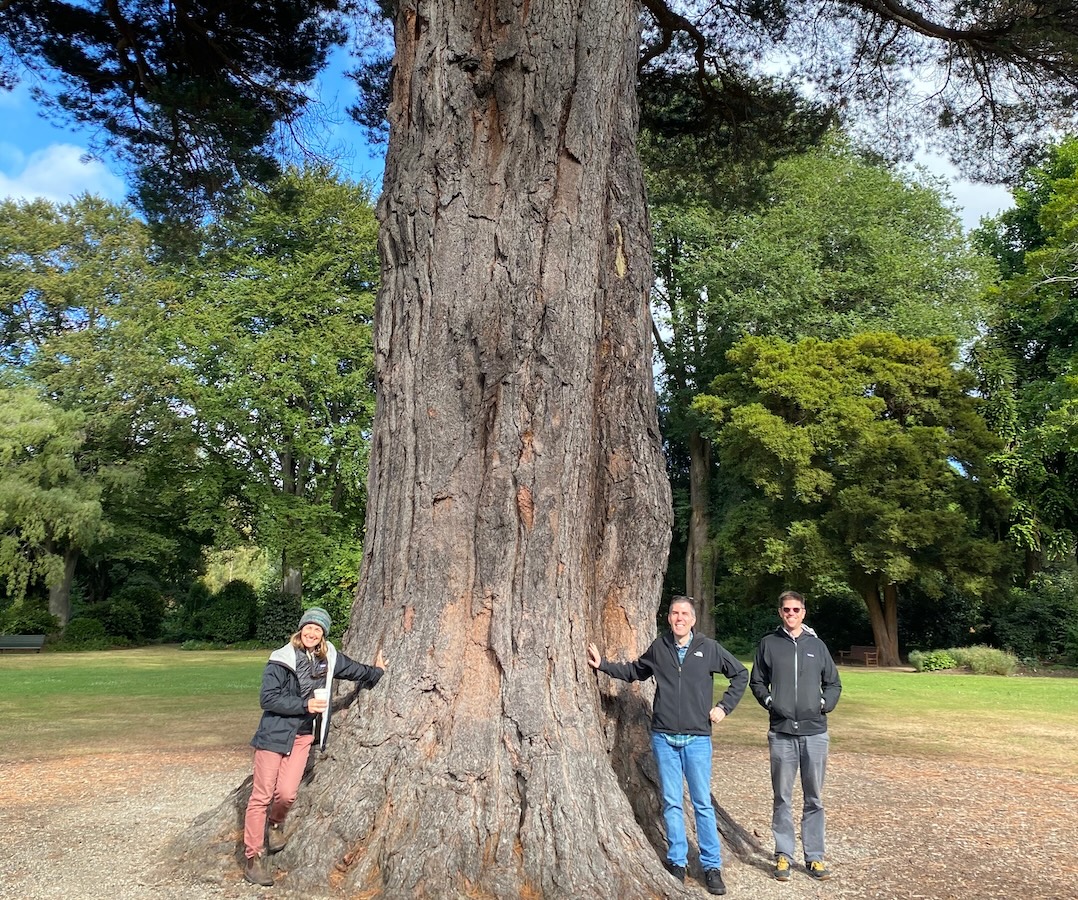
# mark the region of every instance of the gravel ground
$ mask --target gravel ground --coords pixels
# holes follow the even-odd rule
[[[801,870],[786,885],[772,881],[765,858],[770,849],[770,798],[765,747],[717,752],[713,790],[721,805],[759,841],[760,854],[745,860],[727,857],[728,896],[750,900],[800,900],[804,898],[842,898],[846,900],[961,900],[1001,898],[1028,900],[1068,900],[1078,895],[1078,865],[1070,848],[1078,829],[1078,781],[1025,775],[1000,765],[972,767],[950,763],[833,752],[827,785],[829,862],[836,876],[826,883],[815,883]],[[211,884],[174,873],[160,850],[201,813],[217,806],[249,773],[250,752],[246,747],[200,755],[122,754],[4,764],[0,781],[0,828],[4,837],[0,863],[0,897],[24,900],[213,900],[217,898],[282,898],[284,889],[260,889],[243,882],[238,865],[233,879]],[[689,880],[695,894],[706,896],[702,886]]]
[[[160,859],[161,847],[201,813],[214,807],[250,773],[250,751],[245,748],[227,752],[215,751],[207,755],[115,754],[5,764],[0,782],[0,831],[4,836],[0,865],[0,897],[27,900],[206,900],[213,898],[258,896],[244,884],[213,886],[176,877]]]

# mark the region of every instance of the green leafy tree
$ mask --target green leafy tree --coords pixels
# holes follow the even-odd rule
[[[79,412],[83,441],[77,459],[78,470],[99,489],[103,514],[109,525],[94,545],[67,546],[63,580],[52,587],[50,608],[65,624],[70,614],[70,588],[78,564],[91,583],[100,585],[98,601],[139,567],[161,577],[191,567],[217,520],[220,505],[197,477],[200,467],[192,434],[185,425],[176,402],[177,371],[165,357],[162,313],[177,289],[156,257],[146,226],[128,208],[85,195],[68,204],[4,201],[0,206],[0,354],[8,380],[33,385],[60,408]]]
[[[31,388],[0,388],[0,573],[8,600],[20,604],[30,592],[42,586],[50,589],[63,582],[69,562],[77,552],[99,541],[108,531],[101,504],[102,482],[81,472],[78,459],[86,440],[82,415],[43,401]]]
[[[256,590],[247,582],[235,580],[226,584],[214,595],[206,609],[199,614],[196,622],[204,637],[212,641],[223,643],[234,643],[253,638],[258,618],[258,598]]]
[[[1039,573],[1033,577],[1028,585],[1014,587],[1005,599],[992,611],[991,624],[993,638],[997,644],[1023,658],[1058,661],[1068,665],[1078,665],[1078,579],[1073,568],[1059,567],[1056,571]]]
[[[713,636],[714,558],[708,548],[711,451],[688,407],[692,396],[710,382],[706,332],[699,328],[704,295],[700,281],[686,272],[707,251],[711,223],[738,210],[751,209],[763,202],[769,169],[782,157],[802,151],[820,140],[835,117],[825,106],[804,101],[793,86],[774,78],[758,80],[748,92],[742,85],[716,79],[708,84],[709,100],[700,97],[697,79],[688,73],[659,69],[642,72],[640,153],[645,168],[654,241],[655,286],[651,297],[662,328],[652,328],[664,371],[661,415],[674,496],[675,520],[674,555],[684,533],[684,582],[667,573],[668,593],[685,594],[695,599],[698,631]]]
[[[1013,192],[1016,207],[983,224],[977,238],[998,259],[1003,279],[999,287],[998,312],[973,354],[988,403],[989,420],[1006,443],[996,460],[1006,486],[1015,498],[1011,535],[1025,554],[1027,581],[1044,567],[1074,558],[1078,537],[1078,139],[1071,138],[1049,148],[1042,161],[1028,169]]]
[[[280,555],[283,591],[301,594],[303,567],[333,553],[334,546],[347,538],[359,544],[369,439],[374,404],[371,326],[378,273],[375,217],[367,189],[338,180],[327,169],[290,170],[267,191],[249,188],[230,214],[206,228],[203,252],[189,265],[190,291],[168,314],[174,355],[186,374],[182,392],[214,476],[232,503],[237,533]]]
[[[999,445],[978,413],[979,401],[970,394],[971,378],[958,369],[952,341],[904,338],[887,333],[868,333],[829,342],[810,339],[791,344],[776,338],[745,338],[728,353],[729,368],[693,406],[708,419],[724,476],[739,493],[717,531],[726,562],[736,574],[756,578],[779,577],[788,585],[846,585],[864,599],[882,664],[899,664],[898,603],[905,586],[939,596],[952,587],[977,597],[991,593],[1008,557],[1000,540],[1005,518],[1004,500],[986,459]]]
[[[982,298],[990,278],[990,263],[969,246],[956,213],[938,183],[919,172],[907,173],[861,154],[835,133],[819,147],[781,159],[757,179],[753,200],[721,209],[709,203],[684,202],[677,194],[650,193],[659,280],[652,297],[658,323],[656,342],[663,367],[666,435],[683,444],[688,463],[687,591],[708,606],[714,595],[716,552],[710,543],[715,471],[704,425],[691,403],[728,365],[726,352],[744,335],[773,335],[793,342],[809,335],[827,341],[881,329],[907,337],[949,336],[961,340],[970,338],[985,314]]]

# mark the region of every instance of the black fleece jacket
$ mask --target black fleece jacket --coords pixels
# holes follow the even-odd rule
[[[808,735],[821,734],[827,731],[827,716],[837,705],[842,688],[837,669],[825,643],[807,628],[795,639],[781,626],[761,640],[755,655],[750,683],[752,691],[758,702],[769,711],[771,731],[792,735]]]
[[[707,735],[711,733],[710,711],[715,706],[721,706],[727,715],[737,706],[748,684],[748,670],[715,640],[694,634],[686,653],[684,663],[679,663],[676,644],[672,634],[666,633],[655,640],[637,660],[625,664],[602,660],[598,670],[618,679],[631,682],[654,677],[656,685],[652,716],[652,730],[660,733]],[[719,704],[713,704],[713,675],[721,672],[730,682]]]

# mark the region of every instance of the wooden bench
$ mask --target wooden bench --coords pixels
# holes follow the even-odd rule
[[[852,646],[847,650],[839,651],[839,660],[840,664],[858,662],[866,666],[878,666],[878,652],[876,646]]]
[[[11,650],[22,650],[40,652],[45,640],[45,635],[0,635],[0,652]]]

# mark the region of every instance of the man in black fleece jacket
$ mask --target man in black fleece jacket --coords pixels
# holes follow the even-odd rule
[[[665,866],[674,877],[684,882],[688,849],[682,805],[683,782],[687,782],[694,810],[701,863],[709,893],[726,894],[721,871],[721,852],[714,810],[711,800],[712,724],[719,724],[738,704],[749,682],[747,669],[717,642],[693,632],[696,617],[692,599],[680,596],[672,598],[668,619],[673,633],[658,637],[636,661],[615,664],[602,658],[594,642],[588,645],[588,662],[592,667],[618,679],[631,682],[655,677],[656,689],[652,715],[652,745],[661,781],[668,850]],[[713,705],[713,675],[720,672],[731,682],[718,705]]]
[[[773,794],[772,828],[775,844],[774,878],[788,882],[795,839],[792,809],[793,780],[800,769],[804,801],[801,828],[806,870],[816,880],[825,880],[831,876],[824,862],[825,840],[825,817],[822,794],[829,748],[827,717],[839,700],[841,684],[836,667],[825,643],[803,622],[807,608],[802,594],[787,590],[779,597],[779,615],[783,624],[762,639],[755,654],[750,684],[755,698],[769,712],[770,724],[768,738]]]

